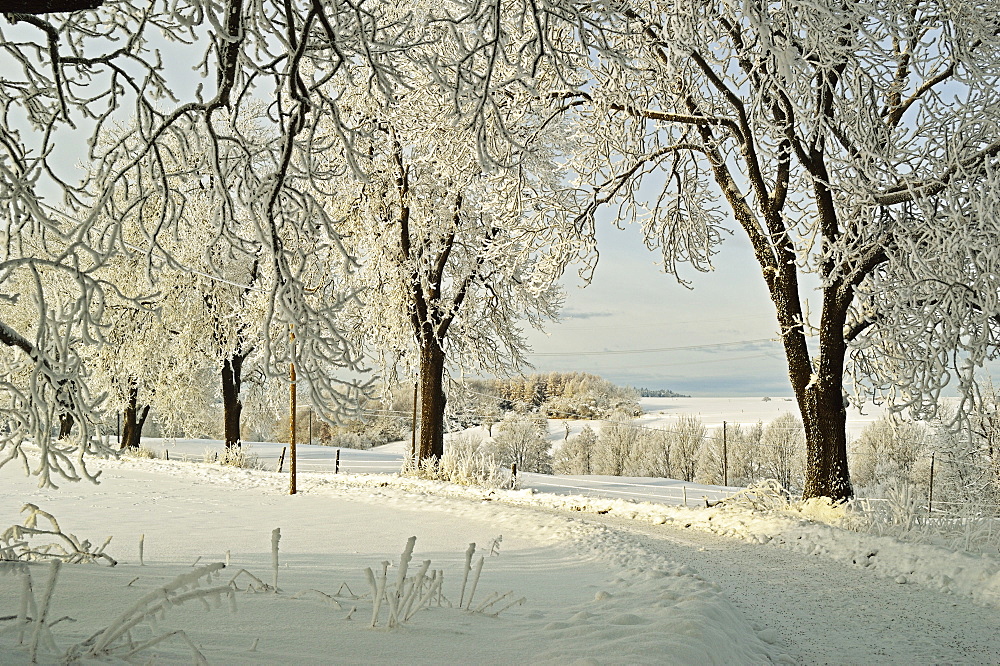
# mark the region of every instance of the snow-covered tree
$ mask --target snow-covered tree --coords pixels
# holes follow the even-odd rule
[[[801,490],[805,471],[805,433],[801,420],[794,414],[787,412],[782,414],[764,427],[760,444],[755,454],[759,467],[759,473],[764,478],[777,480],[784,488],[795,491]]]
[[[541,130],[528,102],[515,97],[502,103],[505,125],[525,144],[504,158],[517,168],[484,168],[475,133],[450,111],[449,101],[435,81],[415,79],[412,91],[383,99],[363,89],[346,87],[337,94],[342,104],[351,108],[356,147],[367,146],[363,153],[350,158],[355,169],[345,170],[342,185],[330,194],[331,215],[342,220],[337,229],[356,264],[345,277],[357,290],[357,300],[345,308],[345,328],[368,350],[389,377],[419,377],[420,414],[418,458],[440,457],[443,451],[446,370],[449,366],[467,372],[511,373],[524,366],[526,345],[519,326],[521,322],[537,327],[555,315],[563,299],[557,282],[567,263],[582,254],[572,221],[575,204],[551,147],[552,135]],[[347,154],[330,151],[327,157],[348,160]]]
[[[490,446],[490,450],[499,464],[509,468],[515,464],[518,471],[544,473],[552,473],[552,460],[545,419],[525,413],[511,412],[497,425],[497,432]]]
[[[676,275],[683,264],[706,270],[731,221],[749,240],[775,308],[792,387],[805,427],[809,451],[804,495],[846,498],[852,494],[847,462],[845,374],[920,417],[933,416],[943,386],[957,383],[965,412],[976,401],[973,373],[996,353],[1000,324],[1000,253],[995,242],[1000,201],[1000,2],[820,2],[736,3],[725,0],[644,0],[577,6],[580,29],[589,36],[587,85],[566,87],[565,107],[587,121],[578,163],[593,196],[586,222],[603,206],[618,204],[618,220],[640,222],[648,242],[661,248],[665,270]],[[820,289],[811,292],[808,275],[815,275]]]
[[[552,54],[539,5],[526,0],[389,2],[196,0],[162,3],[50,0],[40,3],[7,2],[0,24],[0,102],[0,198],[4,239],[0,279],[48,261],[79,286],[66,309],[77,314],[57,322],[45,311],[27,328],[13,328],[0,313],[0,340],[33,368],[31,390],[7,381],[3,388],[20,401],[46,402],[58,391],[65,407],[82,410],[75,422],[85,424],[86,378],[76,363],[51,346],[50,340],[83,336],[101,342],[100,308],[89,307],[104,291],[89,273],[122,248],[122,225],[138,224],[149,262],[165,251],[159,239],[174,230],[185,209],[187,190],[197,182],[210,193],[212,221],[224,236],[235,219],[251,225],[262,252],[260,270],[269,275],[267,321],[295,328],[296,345],[268,335],[259,350],[272,375],[294,361],[316,404],[333,408],[352,401],[356,382],[337,382],[330,365],[360,370],[355,357],[331,324],[342,295],[338,285],[317,280],[304,265],[335,255],[335,232],[313,197],[329,176],[311,157],[328,149],[329,133],[314,131],[323,122],[342,138],[349,162],[362,153],[352,112],[337,95],[346,84],[385,101],[410,89],[407,73],[415,69],[438,84],[457,123],[473,133],[480,161],[491,167],[512,168],[506,160],[519,138],[506,132],[503,97],[492,92],[522,80],[521,91],[531,91],[536,72]],[[190,153],[210,157],[185,180],[165,177],[163,157],[176,146],[187,153],[189,140],[198,143]],[[240,150],[255,143],[243,134],[239,121],[263,106],[267,151]],[[24,252],[28,240],[65,236],[64,247],[53,253]],[[37,420],[47,408],[20,409],[39,438],[48,428]],[[119,122],[132,124],[110,146],[96,139]],[[45,453],[38,471],[47,481],[49,468],[74,473]],[[140,221],[134,216],[137,197],[128,195],[153,194]],[[23,433],[19,429],[4,447],[4,461]],[[80,436],[92,450],[89,430]]]
[[[671,463],[674,475],[685,481],[693,481],[698,467],[698,462],[702,449],[706,442],[706,429],[700,418],[694,415],[684,414],[677,421],[668,428],[670,436]]]
[[[874,497],[884,496],[878,491],[880,487],[896,488],[901,485],[920,485],[923,480],[917,477],[918,472],[924,471],[918,463],[929,454],[928,449],[931,438],[931,429],[928,425],[902,420],[898,415],[886,414],[867,426],[851,445],[851,464],[852,476],[858,486],[875,492]]]
[[[555,474],[574,475],[587,475],[593,472],[593,459],[598,440],[597,435],[589,425],[583,428],[579,434],[568,439],[560,445],[553,455],[553,469]]]
[[[603,424],[598,438],[596,450],[592,462],[593,474],[620,476],[632,471],[634,458],[638,450],[641,436],[641,429],[634,426],[632,422],[632,416],[627,413],[618,413]]]
[[[645,428],[638,431],[639,439],[631,473],[640,476],[648,476],[664,478],[673,478],[676,474],[675,460],[672,454],[672,446],[674,439],[670,431],[662,429]]]

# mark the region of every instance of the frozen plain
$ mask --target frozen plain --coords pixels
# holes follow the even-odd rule
[[[265,580],[271,580],[270,531],[281,527],[279,593],[236,592],[236,613],[224,607],[207,611],[197,602],[173,608],[158,622],[157,632],[184,630],[210,663],[755,663],[994,663],[1000,653],[1000,560],[851,533],[799,514],[757,514],[741,509],[678,507],[663,498],[657,503],[532,491],[487,491],[376,474],[303,472],[298,496],[287,496],[287,474],[252,472],[202,464],[128,459],[95,463],[104,470],[100,486],[66,483],[60,490],[41,490],[15,466],[0,469],[0,525],[18,523],[21,504],[30,501],[57,516],[64,530],[96,542],[114,536],[106,550],[121,562],[114,568],[92,565],[63,566],[53,598],[50,617],[71,617],[52,629],[62,650],[90,636],[147,591],[199,564],[231,558],[221,582],[243,567]],[[417,536],[414,563],[426,559],[445,572],[444,603],[421,611],[400,628],[371,627],[371,600],[349,600],[343,582],[358,596],[369,592],[363,571],[387,559],[395,567],[408,536]],[[495,591],[526,600],[494,616],[446,607],[457,604],[465,551],[471,541],[487,556],[473,608]],[[184,642],[172,638],[154,647],[138,661],[190,663],[192,651]],[[9,570],[0,579],[0,616],[16,613],[20,583]],[[0,663],[27,663],[27,652],[0,634]],[[41,587],[48,569],[32,566],[36,587]],[[153,628],[137,627],[136,641],[153,636]],[[144,535],[144,563],[139,563],[139,536]],[[340,608],[324,596],[341,593]]]

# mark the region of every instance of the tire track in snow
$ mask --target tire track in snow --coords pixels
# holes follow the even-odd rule
[[[899,584],[862,567],[852,567],[821,556],[811,556],[770,546],[761,546],[704,532],[607,516],[584,515],[579,518],[629,533],[651,551],[695,569],[704,578],[720,584],[724,593],[755,627],[798,663],[809,664],[965,663],[984,664],[1000,663],[1000,611],[980,606],[963,597],[944,594],[913,584]]]

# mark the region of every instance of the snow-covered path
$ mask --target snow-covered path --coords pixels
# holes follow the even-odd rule
[[[1000,663],[1000,611],[975,604],[962,596],[948,595],[913,584],[900,584],[863,567],[849,565],[772,546],[762,546],[693,529],[647,523],[610,516],[588,515],[586,519],[632,534],[643,546],[667,559],[685,563],[706,579],[719,583],[723,592],[766,637],[776,639],[782,651],[800,663],[819,664],[909,663]]]

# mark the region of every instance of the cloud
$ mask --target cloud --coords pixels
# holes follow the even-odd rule
[[[564,311],[559,316],[560,320],[584,320],[591,319],[612,317],[621,314],[608,311]]]

